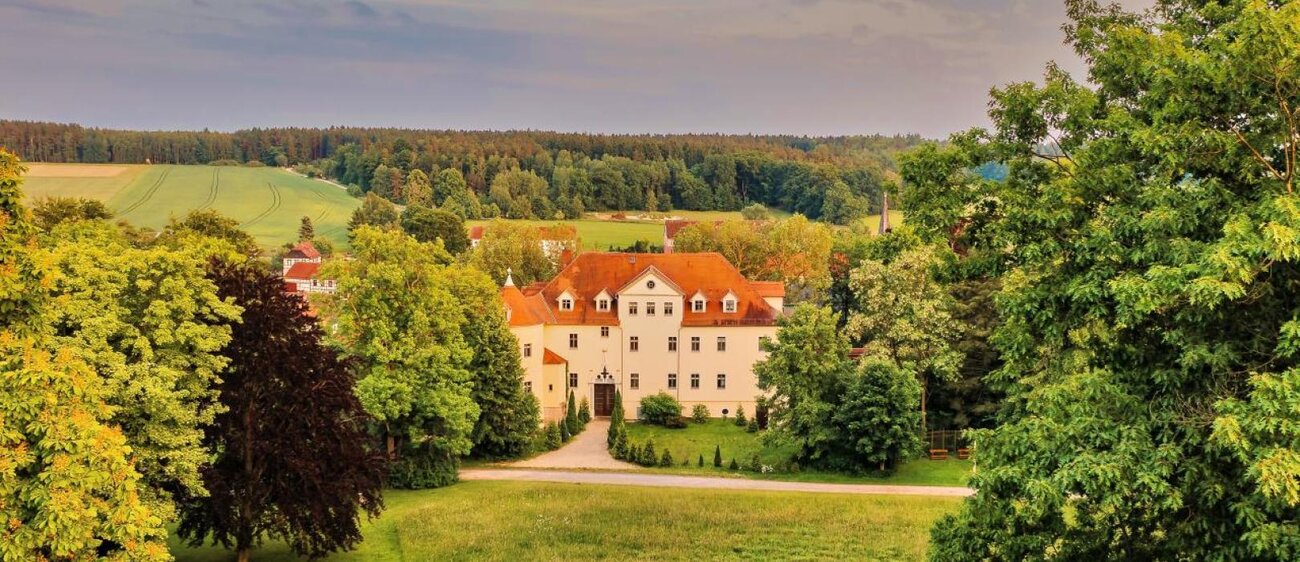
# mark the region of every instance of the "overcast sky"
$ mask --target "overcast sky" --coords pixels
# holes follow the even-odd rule
[[[231,130],[256,126],[313,126],[342,125],[472,129],[536,129],[624,133],[653,132],[795,133],[812,135],[915,132],[934,138],[984,122],[988,88],[1005,82],[1038,79],[1049,59],[1081,74],[1081,63],[1062,42],[1062,0],[536,0],[0,0],[0,73],[0,118],[60,121],[119,128]]]

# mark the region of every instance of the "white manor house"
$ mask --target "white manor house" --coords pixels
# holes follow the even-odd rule
[[[596,416],[610,415],[615,389],[621,392],[629,418],[636,415],[640,398],[663,391],[677,397],[688,415],[695,404],[705,404],[714,417],[732,413],[739,404],[752,414],[758,390],[752,364],[765,357],[759,342],[777,335],[776,321],[784,309],[784,283],[749,281],[719,253],[634,254],[589,252],[580,254],[548,282],[519,288],[508,277],[501,291],[511,330],[518,339],[526,373],[524,385],[539,399],[545,421],[563,417],[567,393],[572,388],[578,401],[587,397]]]

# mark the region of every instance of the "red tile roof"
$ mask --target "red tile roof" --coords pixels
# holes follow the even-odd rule
[[[665,228],[665,237],[668,239],[674,239],[677,233],[682,229],[688,226],[695,224],[698,221],[686,220],[668,220],[664,222]]]
[[[568,363],[568,361],[548,348],[544,348],[543,364],[547,365],[566,364]]]
[[[504,303],[510,310],[509,326],[529,326],[541,324],[553,320],[552,316],[541,296],[535,293],[526,295],[513,285],[502,288],[501,295]]]
[[[484,231],[484,227],[480,225],[470,227],[469,232],[469,238],[472,240],[481,240],[483,236]]]
[[[775,282],[751,281],[750,284],[761,297],[784,297],[786,292],[784,282],[777,281]]]
[[[310,241],[302,241],[295,245],[285,256],[293,259],[316,259],[321,257],[320,253]]]
[[[673,284],[683,295],[677,314],[682,314],[682,324],[688,326],[739,324],[767,325],[775,321],[777,314],[763,299],[763,295],[719,253],[642,254],[587,252],[580,255],[549,282],[539,295],[554,317],[555,324],[618,325],[616,308],[603,312],[596,310],[594,299],[603,289],[612,295],[652,267]],[[705,313],[690,312],[686,301],[698,293],[703,294],[709,301]],[[574,296],[574,308],[570,311],[560,311],[556,304],[558,297],[567,290]],[[721,301],[729,292],[734,293],[737,299],[737,313],[723,313]]]
[[[319,269],[321,264],[310,262],[300,262],[292,265],[289,270],[284,273],[283,278],[286,280],[308,280],[315,277]]]

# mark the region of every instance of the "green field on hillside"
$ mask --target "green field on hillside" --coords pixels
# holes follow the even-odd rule
[[[543,483],[475,481],[428,491],[390,491],[385,494],[387,512],[363,526],[364,540],[355,551],[326,558],[345,561],[478,560],[645,560],[668,561],[728,560],[924,560],[931,526],[940,516],[956,511],[960,498],[728,491]],[[172,551],[178,562],[212,562],[234,560],[233,553],[212,547],[186,549],[172,539]],[[297,561],[281,542],[269,542],[252,556],[258,562]]]
[[[160,165],[97,165],[31,164],[23,186],[28,197],[59,195],[88,197],[104,200],[119,218],[143,227],[160,228],[173,216],[181,216],[191,210],[211,208],[235,219],[265,247],[274,247],[294,240],[302,216],[311,216],[317,233],[339,244],[346,243],[346,223],[359,201],[337,187],[273,168]]]

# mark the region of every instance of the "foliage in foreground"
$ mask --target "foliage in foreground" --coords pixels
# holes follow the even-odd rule
[[[359,517],[362,512],[374,517],[381,511],[384,455],[370,449],[365,429],[366,416],[353,392],[354,377],[335,352],[322,345],[323,333],[300,296],[284,293],[282,279],[253,264],[234,265],[216,262],[209,271],[221,297],[244,309],[240,320],[230,325],[234,336],[222,351],[231,360],[219,383],[220,400],[225,409],[207,430],[204,443],[216,456],[203,470],[203,482],[209,493],[203,497],[190,496],[184,507],[177,533],[196,545],[208,540],[236,550],[241,561],[248,560],[250,550],[268,536],[283,540],[298,554],[314,557],[354,547],[361,539]]]
[[[1300,93],[1300,2],[1168,0],[1148,14],[1133,14],[1072,0],[1067,33],[1073,45],[1089,62],[1091,89],[1052,67],[1041,85],[1015,84],[994,91],[990,107],[995,129],[958,134],[947,147],[928,147],[904,165],[910,201],[931,201],[912,216],[926,235],[947,243],[1004,284],[997,306],[1003,321],[993,337],[1007,364],[989,379],[1009,396],[998,427],[975,434],[980,470],[972,482],[978,491],[957,516],[935,525],[933,560],[1294,560],[1300,557],[1300,310],[1300,201],[1295,192]],[[988,181],[968,171],[991,159],[1007,168],[1005,182]]]
[[[140,476],[133,466],[123,433],[106,422],[113,410],[105,402],[94,373],[72,350],[51,340],[41,317],[48,300],[43,273],[31,256],[33,230],[21,204],[20,177],[23,169],[17,157],[0,149],[0,398],[0,514],[4,527],[0,548],[0,560],[16,562],[54,558],[158,561],[169,560],[161,520],[148,509],[139,495]]]

